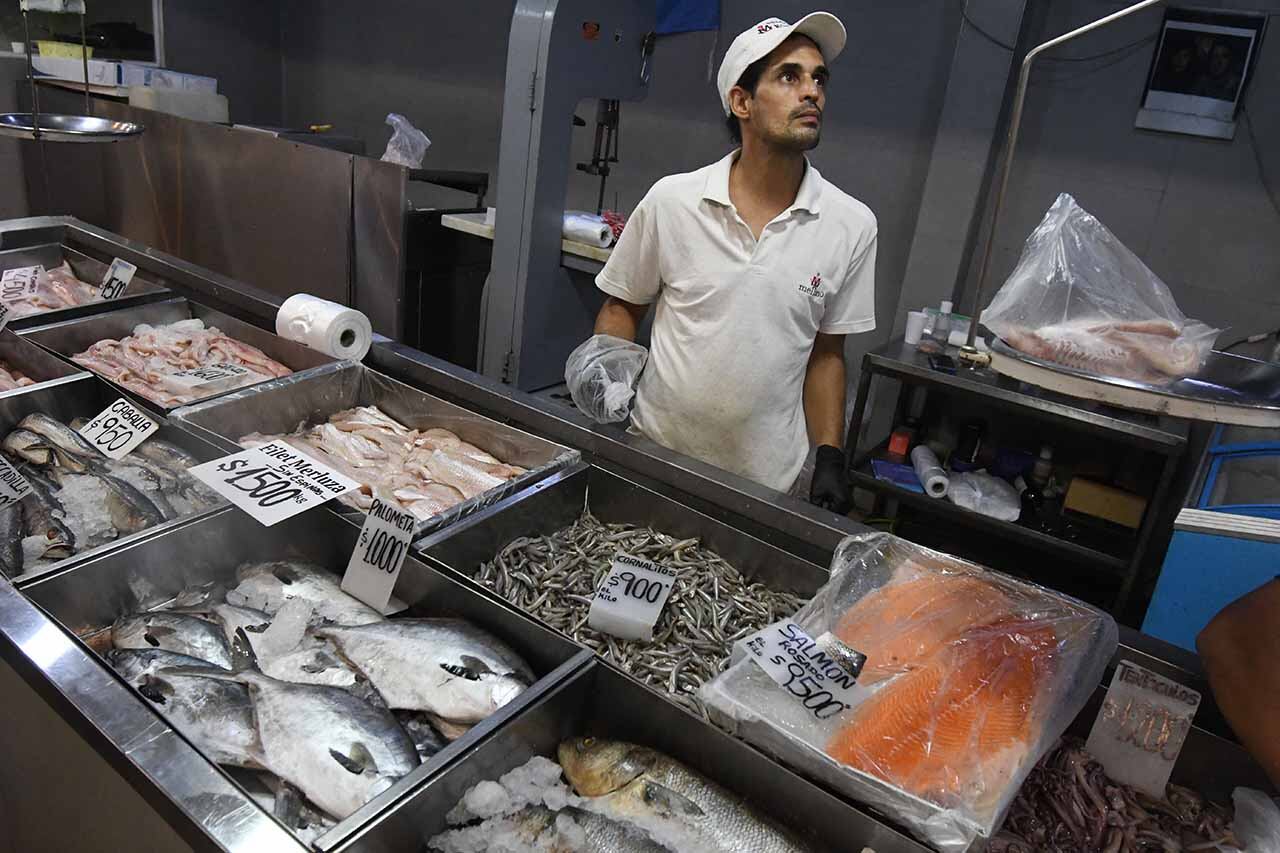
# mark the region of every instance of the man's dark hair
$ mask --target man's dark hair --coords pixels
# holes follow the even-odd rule
[[[759,82],[768,65],[769,56],[767,55],[749,65],[743,72],[736,84],[754,95]],[[739,119],[730,112],[726,119],[726,126],[730,136],[734,143],[739,145],[743,142]]]

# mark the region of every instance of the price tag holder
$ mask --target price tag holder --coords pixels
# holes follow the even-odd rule
[[[859,704],[871,693],[867,688],[857,684],[857,679],[866,660],[865,655],[851,648],[828,632],[815,639],[796,623],[785,620],[764,628],[747,639],[743,646],[746,652],[776,683],[799,701],[816,720],[826,720]]]
[[[1097,759],[1112,778],[1162,799],[1172,770],[1178,758],[1201,700],[1201,693],[1123,659],[1118,665],[1086,744],[1087,751]]]
[[[651,642],[653,629],[667,600],[674,589],[676,571],[628,554],[618,554],[613,560],[611,568],[595,594],[587,616],[590,628],[624,639]]]
[[[342,590],[381,612],[385,611],[391,599],[391,595],[413,536],[417,520],[413,514],[376,498],[368,513],[347,566],[341,585]]]
[[[159,428],[159,424],[122,397],[81,428],[79,432],[87,441],[111,459],[121,459],[136,448]]]
[[[188,469],[188,473],[196,477],[264,526],[271,526],[310,508],[359,488],[359,484],[282,441],[274,441],[258,447],[238,452]]]
[[[100,287],[100,295],[103,300],[113,300],[120,297],[131,281],[137,270],[136,266],[119,258],[115,258],[108,269]]]
[[[27,480],[2,457],[0,457],[0,508],[7,507],[11,504],[21,500],[30,492],[32,487]]]
[[[172,390],[187,392],[197,391],[206,392],[241,384],[246,377],[265,378],[243,366],[230,363],[216,363],[171,374],[161,377],[161,383]]]
[[[7,303],[21,300],[34,295],[38,289],[38,276],[45,271],[42,265],[32,266],[7,270],[0,274],[0,302]]]

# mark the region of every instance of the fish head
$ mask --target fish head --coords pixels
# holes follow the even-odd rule
[[[120,618],[112,626],[112,641],[118,648],[162,648],[164,639],[174,634],[176,629],[168,625],[162,624],[155,614],[140,614]]]
[[[34,464],[42,466],[48,465],[53,456],[53,449],[43,437],[24,429],[13,429],[4,439],[1,445],[5,451]]]
[[[655,752],[626,742],[586,736],[567,739],[558,746],[558,759],[570,783],[579,795],[590,797],[604,796],[622,788],[650,770],[655,763]]]

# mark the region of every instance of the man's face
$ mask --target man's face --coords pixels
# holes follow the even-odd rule
[[[770,147],[793,151],[806,151],[816,147],[819,141],[828,72],[821,54],[814,42],[805,36],[792,35],[769,55],[766,68],[759,81],[754,94],[735,88],[731,104],[742,125],[743,135],[752,134]]]

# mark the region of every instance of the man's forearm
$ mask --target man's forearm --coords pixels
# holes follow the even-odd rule
[[[845,369],[842,337],[824,341],[820,337],[809,362],[804,383],[804,406],[809,436],[815,444],[842,447],[845,398]]]
[[[649,306],[635,305],[609,296],[597,316],[594,329],[595,334],[605,334],[631,341],[635,340],[639,325]]]

